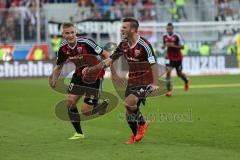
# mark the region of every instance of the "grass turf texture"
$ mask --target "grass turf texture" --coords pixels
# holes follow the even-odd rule
[[[234,86],[204,88],[205,85],[218,84],[234,84],[239,83],[240,75],[236,76],[221,76],[199,77],[191,77],[191,86],[203,85],[203,88],[192,88],[189,92],[185,92],[180,88],[174,89],[174,96],[170,98],[163,96],[161,97],[148,99],[147,104],[141,109],[151,122],[146,136],[141,142],[134,145],[127,145],[123,143],[130,137],[130,131],[124,119],[123,113],[124,109],[122,100],[114,111],[102,117],[81,123],[86,137],[83,141],[71,141],[66,139],[74,134],[73,129],[69,123],[58,120],[54,114],[54,105],[66,97],[53,91],[48,86],[48,79],[4,80],[0,80],[0,160],[16,160],[20,159],[31,160],[60,160],[81,159],[92,160],[96,159],[101,160],[111,159],[118,160],[140,159],[189,160],[238,160],[240,156],[240,121],[239,117],[240,109],[240,86]],[[104,89],[114,93],[110,80],[105,80],[104,85]],[[174,77],[173,81],[175,86],[182,86],[182,82],[178,79]],[[185,118],[178,117],[185,114]]]

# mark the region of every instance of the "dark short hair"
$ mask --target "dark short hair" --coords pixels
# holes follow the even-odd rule
[[[134,29],[138,30],[139,24],[138,20],[135,20],[137,19],[130,17],[126,17],[128,18],[125,18],[121,21],[124,22],[130,22],[130,27],[132,28],[136,28]]]
[[[167,26],[170,26],[175,27],[172,25],[174,24],[170,22],[170,23],[167,24]]]
[[[65,28],[74,27],[74,24],[70,22],[65,22],[62,24],[62,28]]]

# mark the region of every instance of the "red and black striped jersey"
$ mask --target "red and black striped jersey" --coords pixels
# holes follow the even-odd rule
[[[100,63],[101,59],[100,55],[102,54],[103,50],[100,46],[99,46],[92,40],[87,38],[77,37],[77,40],[75,46],[71,47],[66,40],[63,40],[62,44],[61,44],[57,54],[57,60],[56,64],[59,65],[60,65],[66,62],[67,61],[73,62],[75,65],[76,66],[75,75],[80,76],[82,76],[82,69],[87,66],[93,66],[99,63]],[[104,76],[104,70],[102,70],[99,74],[99,78]]]
[[[156,58],[154,54],[154,51],[149,41],[148,41],[144,38],[140,36],[139,37],[136,44],[132,46],[129,50],[124,53],[124,56],[128,63],[129,67],[129,73],[128,78],[129,76],[128,85],[132,86],[133,85],[147,85],[152,83],[153,81],[153,77],[151,67],[151,65],[156,63]]]
[[[179,45],[183,46],[184,44],[184,42],[182,38],[179,33],[174,33],[171,35],[170,35],[166,33],[166,34],[163,35],[163,41],[164,45],[167,43],[171,43],[175,45]],[[168,49],[167,47],[167,58],[172,61],[181,61],[183,57],[181,50],[182,49],[174,48],[169,47]]]

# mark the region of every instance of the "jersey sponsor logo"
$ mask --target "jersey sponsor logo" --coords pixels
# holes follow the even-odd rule
[[[127,60],[137,62],[141,61],[140,60],[132,57],[127,57]]]
[[[83,56],[81,55],[76,55],[78,56],[69,57],[69,60],[76,60],[83,59]]]
[[[43,77],[50,76],[54,66],[52,61],[11,61],[9,62],[0,62],[0,78],[13,78],[30,77]]]

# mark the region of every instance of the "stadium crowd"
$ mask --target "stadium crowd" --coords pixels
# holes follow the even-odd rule
[[[195,0],[190,2],[189,0],[40,0],[40,5],[42,6],[47,3],[75,3],[78,5],[78,9],[72,17],[75,21],[86,19],[109,19],[111,20],[120,19],[123,17],[137,17],[141,21],[161,21],[161,16],[167,13],[170,18],[169,21],[188,21],[192,16],[187,8],[190,5],[202,5],[204,1]],[[36,0],[0,0],[0,39],[1,43],[5,42],[20,41],[21,39],[21,31],[24,30],[24,40],[29,41],[36,40]],[[208,2],[214,4],[215,4],[217,11],[216,15],[215,20],[225,20],[234,17],[236,11],[231,8],[230,1],[240,1],[240,0],[212,0]],[[44,12],[41,12],[42,24],[41,28],[42,34],[42,40],[45,36]],[[239,19],[239,12],[238,14],[237,14]]]
[[[1,0],[0,7],[0,32],[1,36],[0,40],[2,43],[6,43],[14,41],[20,41],[21,39],[21,34],[22,28],[24,31],[24,39],[27,41],[31,41],[36,39],[36,19],[37,21],[36,14],[36,1],[34,0],[11,0],[13,1],[7,0]]]

